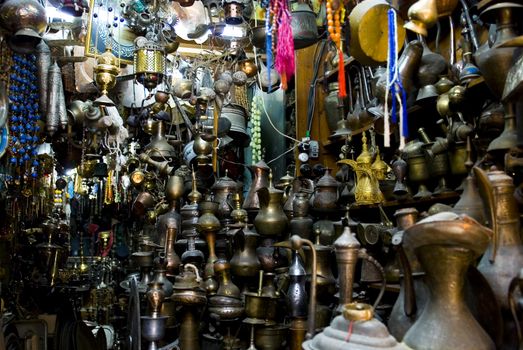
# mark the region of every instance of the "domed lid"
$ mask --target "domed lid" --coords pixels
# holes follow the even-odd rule
[[[275,186],[280,189],[281,189],[292,184],[294,180],[294,177],[291,176],[288,170],[286,173],[286,174],[279,179],[279,183]]]
[[[361,246],[360,242],[356,238],[354,233],[352,233],[349,227],[350,226],[345,226],[343,231],[339,238],[334,242],[334,246],[336,250],[353,249],[359,249]]]
[[[366,134],[364,131],[362,134],[362,151],[355,161],[360,164],[371,164],[372,160],[372,156],[367,147],[367,141]]]
[[[336,349],[353,350],[382,349],[408,350],[406,346],[397,342],[395,338],[391,336],[385,325],[373,317],[373,311],[370,305],[358,303],[345,304],[343,310],[343,314],[334,318],[329,327],[325,328],[323,332],[316,335],[314,338],[303,343],[303,349],[308,350]],[[352,333],[347,334],[350,328]]]
[[[375,160],[372,164],[371,169],[376,172],[379,172],[386,173],[388,168],[387,164],[382,160],[380,155],[379,148],[377,148],[377,152]]]
[[[229,192],[234,192],[238,189],[238,184],[234,180],[229,177],[228,176],[228,171],[226,168],[226,172],[224,176],[220,178],[215,182],[211,188],[212,191],[222,191],[226,190]]]
[[[337,189],[338,183],[335,178],[331,175],[331,169],[329,168],[325,168],[325,173],[318,181],[316,185],[316,187],[336,187]]]

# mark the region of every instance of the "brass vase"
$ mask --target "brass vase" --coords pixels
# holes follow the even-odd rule
[[[448,212],[441,212],[423,220],[405,230],[404,239],[404,245],[414,250],[426,274],[425,282],[428,287],[430,294],[428,302],[419,318],[404,336],[403,341],[407,346],[416,349],[495,349],[494,343],[472,315],[464,300],[464,292],[465,274],[470,264],[486,250],[493,232],[466,215],[461,216]]]
[[[175,227],[168,227],[166,231],[165,242],[165,256],[167,264],[166,268],[168,276],[174,276],[176,273],[179,266],[181,262],[179,257],[175,251],[174,246],[179,228]]]
[[[218,219],[215,215],[218,209],[218,203],[213,202],[209,201],[204,201],[199,204],[199,208],[201,212],[201,216],[198,220],[197,227],[200,233],[204,234],[209,250],[209,254],[207,262],[211,264],[215,262],[218,259],[215,250],[216,233],[218,232],[221,227],[220,223]]]

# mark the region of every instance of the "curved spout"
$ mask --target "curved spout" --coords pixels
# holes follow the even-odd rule
[[[360,168],[356,161],[355,161],[352,159],[343,159],[339,161],[338,160],[337,164],[344,164],[348,165],[354,170],[358,169]]]

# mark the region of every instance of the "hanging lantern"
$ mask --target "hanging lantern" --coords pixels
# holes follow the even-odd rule
[[[136,48],[134,52],[134,69],[136,76],[136,80],[149,90],[153,89],[162,82],[164,76],[165,66],[165,48],[155,42],[147,40],[148,41],[136,40],[135,42]]]
[[[111,47],[107,47],[105,52],[97,58],[97,64],[94,69],[95,79],[96,83],[101,90],[102,96],[95,100],[93,104],[98,105],[113,106],[114,102],[107,96],[109,90],[113,88],[116,84],[116,77],[120,72],[118,59],[114,55],[111,51]]]

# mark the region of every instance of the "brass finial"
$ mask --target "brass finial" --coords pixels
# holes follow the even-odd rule
[[[188,198],[191,204],[195,204],[200,202],[202,198],[202,194],[197,190],[197,186],[196,175],[194,169],[194,167],[192,167],[192,189],[190,193],[188,194]]]

